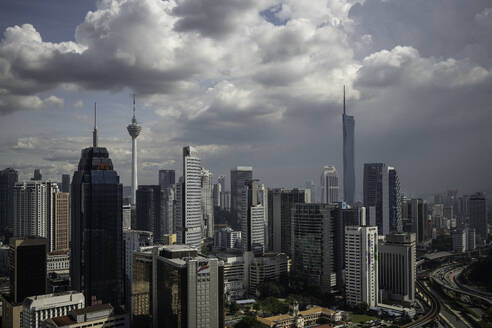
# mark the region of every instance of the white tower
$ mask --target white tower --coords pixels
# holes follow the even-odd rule
[[[131,184],[132,190],[132,204],[134,205],[136,202],[136,189],[138,185],[137,178],[137,144],[136,140],[139,135],[141,131],[141,127],[137,123],[135,115],[135,94],[133,97],[133,114],[132,123],[127,126],[127,130],[132,138],[132,186]]]

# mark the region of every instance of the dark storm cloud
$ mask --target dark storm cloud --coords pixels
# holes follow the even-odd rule
[[[241,24],[240,16],[244,15],[244,11],[250,9],[254,8],[255,0],[179,0],[177,5],[172,11],[175,16],[179,17],[175,24],[175,29],[180,32],[185,32],[192,31],[197,32],[206,37],[220,38],[228,34],[233,34],[239,24]]]
[[[367,0],[362,4],[355,4],[351,9],[348,16],[355,21],[355,32],[354,37],[359,38],[364,35],[370,35],[372,43],[360,49],[358,56],[365,56],[382,49],[391,49],[398,45],[412,46],[420,51],[423,56],[464,58],[468,57],[482,65],[492,65],[490,54],[492,50],[492,44],[489,40],[492,32],[492,15],[488,15],[487,8],[492,6],[491,2],[487,0],[466,1],[456,0],[437,0],[433,1],[419,0],[394,0],[390,1],[378,0]]]

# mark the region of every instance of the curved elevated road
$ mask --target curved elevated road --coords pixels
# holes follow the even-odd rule
[[[418,288],[429,300],[431,304],[431,308],[425,315],[414,321],[402,326],[402,327],[407,328],[421,327],[429,323],[438,318],[441,308],[441,304],[437,296],[431,291],[419,280],[416,280],[416,284]]]

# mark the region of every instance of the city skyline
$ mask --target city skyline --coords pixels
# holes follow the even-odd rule
[[[401,2],[366,1],[363,5],[350,1],[327,5],[314,13],[319,4],[293,4],[288,1],[278,9],[268,2],[252,2],[249,7],[226,6],[224,13],[231,13],[229,20],[213,25],[211,21],[191,23],[194,16],[187,8],[185,1],[165,7],[161,2],[149,1],[115,2],[113,11],[109,2],[78,4],[69,8],[51,1],[37,14],[18,5],[2,4],[0,56],[10,68],[0,76],[0,84],[6,86],[6,97],[0,108],[1,166],[18,168],[21,180],[26,179],[36,167],[41,169],[45,178],[58,179],[61,174],[73,172],[82,148],[90,144],[91,104],[98,101],[101,142],[110,150],[125,185],[131,185],[131,143],[124,128],[128,123],[129,94],[135,92],[141,101],[139,120],[143,128],[139,141],[139,171],[141,184],[155,184],[158,169],[179,169],[180,151],[185,144],[196,145],[204,164],[217,176],[227,174],[231,166],[252,165],[257,175],[268,187],[299,187],[307,180],[315,180],[324,165],[333,165],[342,173],[342,127],[340,123],[343,84],[347,85],[347,106],[357,122],[355,138],[355,161],[356,199],[362,199],[362,163],[381,161],[398,167],[403,193],[426,198],[438,191],[454,187],[466,195],[481,189],[491,195],[490,187],[481,184],[491,175],[486,166],[492,155],[481,150],[476,140],[490,142],[492,135],[486,125],[490,96],[486,91],[491,83],[489,59],[482,55],[490,48],[484,33],[490,29],[490,15],[483,0],[467,6],[451,1],[443,6],[459,10],[438,12],[438,4],[425,4],[428,13],[407,33],[403,32],[406,23],[415,23],[423,5]],[[213,57],[216,53],[223,62],[219,63],[206,56],[182,57],[189,61],[188,72],[184,72],[181,60],[169,65],[160,62],[154,73],[147,66],[163,48],[161,40],[183,37],[186,43],[194,40]],[[436,17],[449,29],[450,22],[459,21],[460,34],[452,27],[447,42],[427,42],[431,20]],[[394,14],[409,12],[410,22],[398,22],[402,28],[389,33],[382,30],[381,25],[394,23],[390,14],[379,25],[369,18],[382,8]],[[56,58],[66,58],[69,49],[87,72],[83,79],[76,67],[47,82],[42,77],[60,72],[66,68],[56,66]],[[116,33],[116,28],[126,14],[129,30],[141,25],[151,31],[163,27],[155,40],[138,40],[126,28]],[[245,53],[252,63],[247,65],[239,58],[233,59],[231,44],[243,45],[253,41],[261,51],[257,54]],[[105,52],[96,37],[104,32],[94,28],[105,13],[106,27],[115,33]],[[113,58],[121,71],[104,80],[94,68]],[[26,42],[31,42],[36,50],[46,50],[45,66],[42,70],[31,62]],[[20,75],[12,56],[20,57],[29,69]],[[305,48],[296,50],[288,47],[289,40],[303,40]],[[148,14],[146,24],[131,10],[136,8]],[[285,38],[285,44],[267,43],[268,36]],[[164,76],[168,69],[175,69],[178,76],[168,81]],[[455,179],[457,170],[477,173]],[[245,35],[245,29],[257,25],[256,35]],[[472,47],[466,37],[473,34],[479,36]],[[126,44],[118,58],[115,51],[122,41]],[[162,53],[176,59],[176,48]],[[65,11],[68,19],[51,23]],[[430,73],[424,76],[411,74],[422,69]],[[182,45],[183,52],[194,49],[187,43]],[[101,72],[114,73],[112,64]],[[168,26],[156,18],[168,18]],[[29,78],[30,86],[19,86]],[[205,62],[216,69],[203,68]],[[210,19],[214,13],[205,11]]]

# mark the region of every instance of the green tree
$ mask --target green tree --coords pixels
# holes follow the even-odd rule
[[[229,310],[231,314],[236,314],[238,312],[239,308],[238,303],[237,305],[236,301],[232,301],[229,306]]]
[[[243,318],[243,319],[235,325],[235,328],[261,328],[263,327],[261,323],[257,321],[255,317],[251,315],[249,315],[244,317]]]

